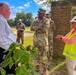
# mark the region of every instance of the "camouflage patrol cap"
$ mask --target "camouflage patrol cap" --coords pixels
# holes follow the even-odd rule
[[[20,21],[22,21],[22,19],[17,20]]]
[[[38,12],[45,14],[46,12],[47,11],[41,8],[39,8]]]
[[[46,13],[46,15],[50,15],[50,13]]]

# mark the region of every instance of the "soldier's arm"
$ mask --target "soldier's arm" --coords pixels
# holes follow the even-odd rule
[[[24,23],[23,25],[23,29],[25,30],[25,26],[26,27]]]
[[[52,19],[50,23],[52,25],[49,25],[53,27],[52,28],[53,31],[56,30],[56,26],[53,20]]]
[[[47,32],[49,28],[50,24],[50,22],[47,18],[43,24],[45,24],[41,27],[41,31]]]
[[[53,20],[54,31],[55,29],[56,31],[56,26]]]
[[[17,23],[16,28],[18,31],[18,25]]]
[[[35,22],[34,20],[30,26],[30,30],[32,31],[36,31],[38,28],[36,20]]]

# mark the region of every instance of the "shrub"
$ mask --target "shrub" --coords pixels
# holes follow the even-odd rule
[[[38,52],[38,49],[33,47],[32,45],[28,45],[25,49],[24,45],[23,47],[22,44],[15,42],[11,44],[9,48],[6,52],[8,51],[8,53],[5,58],[3,62],[2,69],[1,67],[0,70],[2,75],[6,75],[6,73],[4,69],[3,68],[6,68],[4,67],[9,66],[10,69],[14,64],[17,65],[15,68],[16,75],[39,75],[35,70],[36,62],[35,64],[36,58],[36,56]]]

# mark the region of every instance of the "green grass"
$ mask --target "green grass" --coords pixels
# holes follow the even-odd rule
[[[66,58],[56,55],[55,56],[54,54],[53,59],[51,62],[52,64],[50,66],[50,70],[54,70],[52,69],[59,67],[57,70],[59,70],[63,75],[67,75],[67,72],[66,67],[67,66],[63,65],[60,67],[60,63],[64,61],[65,59]],[[29,45],[32,45],[33,43],[33,36],[27,36],[24,38],[24,42],[23,46],[25,47]],[[25,31],[30,32],[31,32],[29,27],[28,26],[25,30]],[[12,28],[13,31],[16,31],[16,28]],[[50,74],[53,75],[59,75],[57,74]]]
[[[26,27],[25,30],[26,31],[30,31],[30,27]],[[11,28],[13,29],[11,30],[16,31],[16,28],[14,27]]]
[[[52,64],[50,69],[51,69],[55,66],[57,66],[57,65],[65,60],[65,57],[57,55],[53,55],[53,60],[50,62],[54,63]]]
[[[33,41],[33,36],[26,36],[28,37],[24,37],[24,42],[23,46],[26,47],[28,45],[32,45]],[[25,31],[30,32],[33,32],[31,31],[30,31],[30,27],[26,27]],[[11,28],[13,29],[11,30],[16,31],[16,28],[14,27]]]
[[[50,74],[53,75],[67,75],[67,71],[66,66],[64,60],[65,62],[65,57],[64,56],[54,55],[53,58],[54,59],[50,62],[52,63],[50,67]]]
[[[13,29],[11,30],[16,31],[16,28],[14,27],[11,28]]]
[[[24,45],[22,46],[26,47],[28,45],[32,45],[33,43],[33,36],[28,36],[24,38]]]
[[[30,31],[30,27],[26,27],[25,30],[26,31]]]

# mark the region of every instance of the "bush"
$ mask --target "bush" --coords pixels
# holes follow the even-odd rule
[[[1,73],[2,75],[6,75],[6,73],[3,68],[4,68],[9,65],[9,69],[10,68],[15,64],[15,65],[19,65],[15,67],[15,69],[16,75],[39,75],[36,71],[35,73],[35,69],[36,63],[35,64],[36,58],[36,54],[38,53],[38,49],[33,47],[32,45],[28,45],[25,49],[22,45],[22,44],[15,42],[13,43],[12,43],[7,51],[9,51],[5,58],[3,62],[2,68],[0,68]],[[13,55],[12,56],[12,54],[13,54]]]

